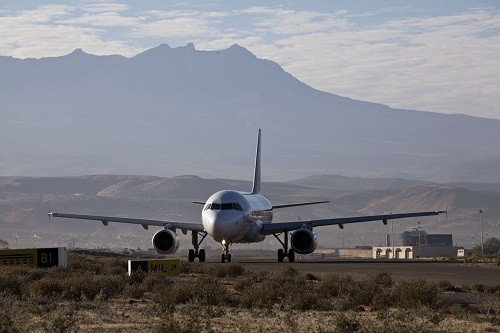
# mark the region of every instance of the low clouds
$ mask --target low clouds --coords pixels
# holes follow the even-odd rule
[[[318,89],[353,98],[383,103],[395,107],[450,113],[463,113],[500,119],[500,103],[497,97],[500,86],[500,11],[496,8],[476,8],[446,15],[430,15],[411,8],[390,9],[390,15],[383,11],[373,12],[352,12],[346,7],[330,11],[300,10],[284,6],[274,7],[221,8],[221,6],[201,6],[195,10],[181,3],[166,9],[161,7],[138,10],[131,5],[106,2],[102,3],[82,3],[69,6],[49,5],[21,11],[8,11],[0,7],[0,54],[24,58],[63,55],[78,47],[95,54],[119,54],[131,56],[164,42],[176,46],[194,42],[198,49],[212,50],[225,48],[236,42],[262,58],[274,60],[300,80]]]

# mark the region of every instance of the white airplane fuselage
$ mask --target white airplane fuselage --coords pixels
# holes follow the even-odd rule
[[[273,217],[272,206],[268,199],[260,194],[254,194],[235,191],[225,190],[213,194],[206,202],[203,208],[201,216],[203,225],[207,233],[214,238],[217,242],[226,243],[241,243],[260,242],[266,238],[260,234],[261,227],[263,223],[271,223]]]

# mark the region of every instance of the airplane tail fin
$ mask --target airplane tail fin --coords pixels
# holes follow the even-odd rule
[[[255,166],[254,173],[253,186],[251,194],[258,194],[260,193],[261,173],[261,129],[259,129],[258,134],[257,148],[256,153]]]

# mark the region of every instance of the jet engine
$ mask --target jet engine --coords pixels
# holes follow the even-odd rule
[[[303,254],[308,254],[313,253],[317,246],[316,234],[311,231],[307,229],[300,229],[296,231],[291,235],[291,245],[293,249],[296,253]]]
[[[179,241],[178,237],[176,233],[172,231],[167,229],[163,229],[155,233],[152,239],[152,244],[155,250],[159,253],[164,254],[168,254],[176,252],[179,246]]]

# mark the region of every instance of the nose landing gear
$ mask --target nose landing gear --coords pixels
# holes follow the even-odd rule
[[[221,244],[223,245],[224,251],[224,252],[221,257],[221,262],[224,263],[227,261],[227,262],[231,262],[231,255],[229,252],[229,248],[230,242],[226,241],[227,240],[222,240]]]

